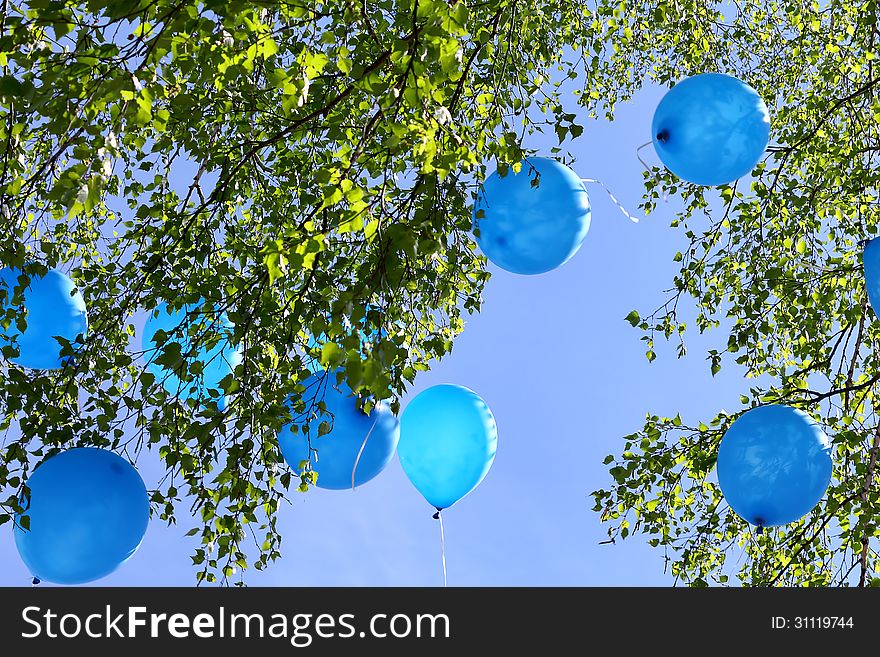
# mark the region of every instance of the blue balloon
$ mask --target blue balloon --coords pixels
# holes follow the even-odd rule
[[[440,510],[450,507],[469,493],[484,479],[495,458],[497,443],[497,429],[494,417],[485,402],[470,389],[456,385],[437,385],[424,390],[408,404],[401,418],[401,436],[398,452],[400,463],[408,478],[431,505]]]
[[[880,238],[874,238],[865,245],[862,255],[865,281],[869,302],[876,316],[880,317]]]
[[[59,584],[81,584],[99,579],[111,573],[132,556],[141,544],[149,523],[150,503],[144,483],[135,469],[124,459],[112,452],[95,448],[74,448],[43,461],[26,481],[30,489],[30,502],[24,501],[25,514],[29,519],[29,530],[21,527],[21,513],[15,517],[14,539],[21,558],[35,577]]]
[[[306,382],[307,390],[305,394],[307,405],[323,400],[333,419],[318,417],[323,421],[331,422],[331,431],[326,435],[306,437],[302,432],[293,433],[288,426],[279,435],[280,448],[287,464],[300,475],[300,463],[311,458],[310,469],[318,474],[316,485],[321,488],[338,490],[352,487],[352,476],[354,471],[354,485],[359,486],[373,479],[385,468],[392,458],[399,440],[399,422],[387,404],[381,402],[375,405],[368,416],[356,406],[355,395],[346,383],[335,384],[335,371],[326,375],[326,385],[317,377],[309,377]]]
[[[497,266],[510,272],[529,275],[544,273],[559,267],[576,253],[589,230],[591,217],[590,201],[582,180],[571,169],[552,159],[537,157],[524,159],[519,174],[510,169],[504,178],[497,171],[487,178],[477,198],[473,215],[474,230],[479,233],[476,239],[485,256]]]
[[[322,335],[322,341],[310,334],[307,346],[304,360],[306,369],[313,374],[319,375],[327,369],[320,363],[320,352],[326,341]],[[317,356],[313,356],[312,353],[315,349],[319,352]]]
[[[811,511],[822,498],[829,484],[832,472],[831,446],[828,439],[816,422],[803,412],[785,405],[768,405],[749,410],[738,418],[729,428],[722,439],[717,458],[717,474],[722,493],[730,506],[741,518],[758,527],[783,525],[796,521]]]
[[[688,78],[678,83],[667,92],[656,109],[652,123],[653,143],[658,155],[666,167],[679,178],[699,185],[714,186],[730,183],[751,172],[758,163],[768,145],[770,129],[769,112],[763,100],[752,87],[732,76],[715,73],[705,73]]]
[[[313,374],[320,375],[329,369],[320,363],[320,354],[324,345],[335,340],[329,338],[324,334],[317,336],[310,335],[308,341],[306,348],[306,354],[304,360],[306,369]],[[367,342],[374,343],[389,334],[384,328],[373,328],[368,332],[365,330],[366,326],[366,315],[362,318],[356,331],[357,336],[362,344]],[[366,308],[367,313],[377,308],[367,303]],[[317,351],[316,355],[312,354]]]
[[[242,351],[231,344],[230,340],[234,326],[224,313],[219,318],[206,312],[202,306],[186,305],[178,310],[171,310],[164,301],[158,307],[156,313],[151,313],[145,325],[142,337],[142,348],[147,354],[149,369],[168,392],[183,399],[210,397],[209,389],[217,390],[221,395],[217,398],[218,408],[224,408],[225,402],[220,382],[242,362]],[[168,335],[165,347],[172,343],[180,344],[181,360],[169,367],[156,362],[163,350],[157,347],[153,337],[160,329]],[[180,374],[198,360],[203,367],[201,376],[188,383],[183,381]],[[219,333],[221,338],[212,348],[206,350],[203,345],[208,338]],[[187,325],[193,325],[196,332],[198,344],[194,345],[188,334]]]
[[[75,350],[83,345],[77,338],[85,338],[88,324],[84,299],[68,275],[51,268],[45,276],[31,275],[30,281],[22,294],[23,304],[27,311],[26,319],[27,327],[24,331],[19,331],[14,320],[6,330],[6,338],[2,337],[3,331],[0,327],[0,345],[13,342],[18,345],[20,355],[11,361],[26,368],[44,370],[61,369],[68,357],[59,355],[63,348],[56,335],[68,341]],[[5,300],[0,305],[0,315],[5,314],[12,306],[13,297],[22,272],[14,268],[5,268],[0,271],[0,280],[5,286]]]

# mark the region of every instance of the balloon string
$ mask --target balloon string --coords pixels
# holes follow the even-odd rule
[[[640,152],[645,148],[653,143],[653,141],[649,141],[639,146],[636,150],[636,155],[638,159],[645,169],[649,169],[651,168],[642,158]]]
[[[642,158],[640,152],[645,148],[653,144],[653,141],[649,141],[639,146],[636,150],[636,154],[637,158],[642,165],[646,170],[650,170],[651,168]],[[668,192],[664,190],[663,194],[662,199],[665,204],[668,200]]]
[[[581,180],[586,183],[592,183],[599,184],[606,192],[612,201],[619,209],[622,213],[625,216],[635,223],[639,223],[639,219],[628,212],[618,200],[607,186],[599,180],[586,178],[582,178]]]
[[[351,480],[352,490],[355,491],[355,476],[358,465],[367,443],[378,421],[378,415],[365,437],[359,450],[352,469]]]
[[[445,553],[445,536],[443,523],[441,509],[437,507],[437,512],[432,516],[439,521],[441,544],[441,559],[443,575],[444,588],[447,588],[447,573]]]

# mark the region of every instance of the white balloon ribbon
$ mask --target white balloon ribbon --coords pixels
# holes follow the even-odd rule
[[[367,443],[378,421],[378,416],[377,416],[365,437],[360,448],[353,466],[352,471],[351,478],[352,490],[355,491],[355,480],[356,470]]]
[[[646,170],[650,170],[652,167],[647,164],[641,157],[641,151],[645,148],[653,144],[653,141],[649,141],[639,146],[636,150],[636,155],[638,159],[643,166]],[[662,200],[664,203],[668,202],[668,192],[664,190]]]
[[[639,219],[628,212],[625,207],[621,204],[608,187],[602,182],[595,179],[581,178],[582,182],[587,183],[592,183],[600,185],[606,192],[614,204],[617,206],[621,213],[635,223],[639,223]]]
[[[445,535],[442,518],[442,509],[438,508],[433,517],[439,521],[441,544],[441,556],[444,587],[445,588],[448,586],[447,581],[447,571],[445,553]]]

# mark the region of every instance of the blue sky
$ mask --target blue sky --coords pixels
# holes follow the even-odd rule
[[[748,384],[736,366],[727,365],[712,378],[704,352],[727,344],[723,328],[703,337],[694,332],[688,339],[689,356],[676,360],[673,345],[657,345],[658,359],[649,365],[640,333],[622,319],[634,308],[645,314],[661,304],[677,267],[671,257],[684,246],[684,235],[668,226],[677,207],[672,200],[638,225],[626,219],[597,185],[589,185],[593,211],[591,228],[580,251],[563,267],[541,276],[517,276],[492,267],[483,312],[470,318],[452,353],[417,380],[405,401],[430,385],[455,382],[481,394],[494,413],[499,431],[497,457],[485,480],[473,493],[444,513],[449,586],[615,585],[670,585],[673,578],[663,573],[663,555],[636,536],[614,545],[598,545],[607,535],[592,507],[591,491],[610,483],[603,457],[620,450],[621,437],[640,428],[647,412],[681,416],[687,421],[709,420],[720,409],[735,410]],[[283,558],[263,574],[252,570],[245,579],[249,585],[319,586],[410,585],[442,586],[439,529],[431,508],[412,487],[395,459],[379,477],[355,491],[320,491],[292,495],[292,504],[279,510]],[[650,120],[663,90],[647,89],[619,108],[615,122],[586,122],[584,135],[567,147],[576,158],[574,168],[582,177],[602,179],[634,215],[642,192],[642,166],[636,156],[637,147],[650,139]],[[194,525],[184,517],[171,529],[154,519],[138,554],[99,585],[193,585],[196,577],[189,556],[197,545],[183,534]],[[0,532],[0,585],[27,585],[31,578],[17,554],[8,524]],[[145,452],[138,464],[149,487],[161,473],[157,454]],[[526,145],[548,156],[557,139],[530,137]],[[650,147],[642,152],[649,162],[657,162]]]

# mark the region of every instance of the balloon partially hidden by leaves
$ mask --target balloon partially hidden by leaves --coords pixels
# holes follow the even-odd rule
[[[758,527],[783,525],[796,521],[811,511],[822,498],[830,482],[832,471],[831,446],[829,440],[816,422],[803,412],[785,405],[768,405],[751,409],[739,417],[725,433],[718,452],[717,469],[719,484],[728,504],[741,518]]]
[[[473,390],[457,385],[437,385],[423,391],[408,404],[401,417],[401,437],[398,453],[401,465],[408,478],[429,503],[439,510],[448,508],[464,497],[480,484],[488,472],[495,458],[497,443],[497,428],[492,412],[484,401]]]
[[[568,167],[552,159],[531,156],[523,161],[519,173],[508,169],[505,176],[498,170],[485,181],[478,195],[474,211],[474,227],[477,241],[487,258],[502,269],[519,274],[541,274],[557,268],[571,258],[579,248],[589,230],[591,215],[590,200],[582,180]]]
[[[179,309],[171,309],[164,301],[149,317],[145,325],[142,337],[142,347],[149,364],[149,369],[169,393],[183,399],[195,398],[200,400],[215,399],[221,409],[225,407],[224,380],[232,375],[235,369],[243,360],[241,350],[231,344],[233,325],[224,313],[209,312],[206,304],[187,305]]]
[[[371,327],[368,321],[368,316],[371,311],[381,312],[377,305],[365,304],[363,317],[353,325],[347,318],[343,323],[346,334],[331,338],[325,332],[317,335],[308,335],[304,358],[304,367],[313,374],[320,375],[329,370],[334,370],[341,363],[336,360],[344,358],[344,349],[337,341],[344,343],[354,335],[362,348],[369,346],[374,347],[377,342],[388,335],[388,331],[383,326]]]
[[[111,573],[132,556],[141,544],[147,529],[150,513],[150,503],[144,483],[134,467],[115,453],[97,448],[75,448],[58,454],[43,462],[28,479],[30,498],[21,501],[26,510],[15,517],[14,538],[21,558],[36,578],[60,584],[79,584],[94,581]]]
[[[28,275],[15,268],[5,268],[0,271],[0,322],[9,322],[5,330],[0,323],[0,344],[10,361],[26,368],[44,370],[60,369],[82,344],[87,331],[88,321],[84,299],[69,277],[56,269],[50,269],[43,275],[34,274]],[[26,310],[25,321],[26,327],[19,330],[16,314],[21,305]],[[8,349],[17,347],[19,354],[13,357]],[[16,290],[20,290],[20,295],[16,295]]]
[[[669,170],[683,180],[704,186],[717,186],[733,182],[752,171],[764,153],[768,144],[770,127],[769,112],[763,100],[752,87],[732,76],[716,73],[705,73],[682,80],[666,93],[656,109],[652,124],[653,143],[659,157]]]
[[[317,480],[310,480],[321,488],[338,490],[359,486],[375,478],[390,462],[398,445],[399,435],[399,422],[387,404],[381,402],[374,405],[367,414],[357,406],[357,400],[351,389],[344,381],[336,384],[336,371],[321,377],[311,376],[304,382],[307,389],[302,398],[306,405],[303,413],[309,416],[314,413],[317,421],[309,425],[318,429],[306,435],[297,423],[286,426],[279,435],[279,444],[283,455],[289,466],[299,475],[308,479],[308,472],[317,473]],[[332,417],[317,412],[316,404],[321,400]]]

